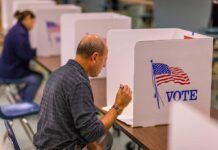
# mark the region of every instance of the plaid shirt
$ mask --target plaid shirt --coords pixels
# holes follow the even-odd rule
[[[89,143],[96,140],[101,137],[104,133],[104,127],[101,121],[97,117],[97,111],[95,106],[93,102],[93,96],[88,77],[85,73],[84,69],[77,62],[73,60],[69,60],[66,65],[53,72],[46,84],[43,94],[42,101],[40,107],[40,113],[39,120],[37,128],[37,132],[34,137],[34,143],[37,148],[42,149],[71,149],[77,144],[83,147]]]

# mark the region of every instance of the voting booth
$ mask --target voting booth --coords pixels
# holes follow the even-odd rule
[[[12,9],[13,11],[13,3],[17,1],[28,1],[26,2],[35,1],[44,1],[42,0],[2,0],[1,2],[2,20],[2,24],[4,32],[8,32],[6,31],[11,27],[12,23],[13,15],[14,15]]]
[[[62,39],[61,46],[61,65],[63,65],[70,59],[75,57],[76,49],[79,43],[79,42],[85,35],[90,34],[96,34],[103,37],[104,38],[106,38],[106,33],[111,29],[127,29],[131,28],[131,20],[129,17],[122,15],[114,13],[84,13],[82,14],[66,14],[61,17],[61,35]],[[105,77],[105,69],[101,74],[100,76]]]
[[[36,23],[35,25],[36,27],[38,22],[37,18],[38,14],[37,15],[37,10],[41,8],[47,8],[55,6],[57,4],[53,1],[48,0],[44,0],[32,1],[33,0],[28,1],[24,0],[25,1],[21,0],[18,0],[13,2],[13,7],[12,14],[13,14],[18,10],[22,11],[27,9],[32,11],[36,16]],[[32,31],[30,33],[30,38],[31,46],[33,47],[37,47],[37,29],[35,26]],[[11,26],[17,22],[18,21],[14,18],[9,18],[13,20],[12,24]]]
[[[213,39],[209,37],[202,35],[179,29],[139,29],[137,30],[112,30],[108,32],[107,39],[107,43],[109,48],[109,52],[107,64],[107,103],[108,107],[112,106],[120,84],[128,84],[133,91],[133,99],[128,108],[124,111],[123,115],[119,116],[121,120],[127,120],[128,124],[135,126],[145,126],[143,127],[165,124],[169,122],[168,118],[169,108],[172,103],[186,103],[197,108],[209,116],[210,112],[211,92],[211,80],[212,72],[211,68],[212,64]]]
[[[79,13],[81,12],[81,8],[77,6],[73,5],[56,5],[56,6],[45,8],[41,8],[37,10],[37,23],[36,27],[37,33],[37,53],[39,56],[43,56],[60,55],[60,46],[61,42],[60,31],[60,21],[61,15],[65,14],[66,13],[71,13],[71,14],[75,13]]]
[[[8,25],[13,24],[10,22],[12,22],[11,18],[13,17],[12,8],[12,7],[14,1],[19,1],[17,0],[2,0],[1,3],[1,11],[2,23],[3,31],[6,33],[10,26]]]
[[[19,1],[17,0],[2,0],[1,3],[1,11],[2,23],[3,31],[6,32],[7,32],[7,31],[12,23],[12,20],[11,20],[13,16],[12,10],[12,6],[14,1]]]
[[[168,132],[168,149],[171,150],[201,150],[205,149],[212,150],[217,150],[218,125],[217,121],[215,121],[211,119],[192,107],[188,106],[184,104],[173,104],[172,108],[170,112],[170,124]]]

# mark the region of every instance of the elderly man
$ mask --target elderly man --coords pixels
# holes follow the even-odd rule
[[[128,104],[131,100],[132,91],[130,89],[127,85],[121,85],[117,93],[114,105],[105,116],[100,119],[98,117],[96,108],[93,102],[93,96],[88,77],[96,77],[106,64],[108,50],[103,40],[98,35],[86,35],[80,42],[78,46],[76,56],[74,60],[70,59],[66,65],[53,72],[45,87],[41,105],[40,115],[36,134],[34,137],[34,143],[37,148],[41,150],[56,149],[60,150],[64,149],[68,150],[81,149],[86,146],[88,150],[95,149],[103,149],[103,145],[97,141],[106,134],[117,117]]]

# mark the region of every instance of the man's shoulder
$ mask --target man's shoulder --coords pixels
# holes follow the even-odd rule
[[[84,78],[76,67],[70,67],[66,65],[65,65],[61,67],[56,70],[52,73],[51,77],[54,78],[61,80],[66,83],[73,85],[71,84],[77,85],[83,83],[85,84],[89,82]]]

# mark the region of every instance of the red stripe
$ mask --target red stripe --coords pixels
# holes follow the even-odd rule
[[[166,82],[157,83],[157,86],[162,85],[160,84],[171,82],[169,81],[164,81]]]
[[[164,79],[156,81],[157,83],[158,84],[159,84],[167,82],[174,81],[172,78],[167,78],[165,79]]]
[[[60,30],[61,29],[57,27],[55,28],[48,28],[48,31],[51,32],[59,32]]]
[[[170,77],[172,76],[169,74],[165,74],[163,75],[159,75],[155,77],[157,79],[167,77],[171,76]]]
[[[169,80],[173,81],[173,78],[169,77],[168,78],[164,78],[162,79],[156,80],[156,82],[160,82],[165,80]]]
[[[191,83],[189,82],[184,82],[186,83],[182,82],[175,82],[173,83],[178,83],[182,85],[189,84]]]
[[[172,75],[172,77],[179,78],[184,78],[184,79],[189,77],[186,75]]]
[[[176,78],[173,77],[174,80],[179,80],[186,81],[190,79],[187,78],[178,78],[174,77]]]
[[[190,84],[189,78],[187,74],[180,68],[176,67],[169,67],[170,69],[171,74],[166,74],[158,75],[155,77],[157,85],[158,86],[164,83],[169,83],[167,82],[173,81],[175,83],[182,84],[180,85]]]

